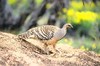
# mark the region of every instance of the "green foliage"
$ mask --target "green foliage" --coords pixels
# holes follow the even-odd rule
[[[84,6],[82,1],[78,1],[74,0],[72,2],[71,0],[70,8],[74,9],[75,10],[93,10],[95,8],[95,4],[93,2],[85,3]]]
[[[62,10],[64,14],[64,18],[66,19],[66,22],[69,22],[73,24],[75,31],[76,29],[76,33],[75,35],[79,38],[74,37],[76,38],[67,39],[69,40],[65,39],[62,40],[59,42],[64,43],[70,45],[83,50],[87,50],[87,51],[89,50],[94,51],[98,53],[100,53],[100,5],[97,6],[93,5],[95,4],[91,2],[89,3],[85,3],[85,5],[83,5],[82,1],[80,1],[72,0],[70,3],[70,7],[68,9],[64,8],[62,9],[64,10]],[[85,38],[84,34],[82,38],[78,35],[82,34],[80,33],[87,34],[88,36],[88,37],[86,36]],[[100,2],[98,3],[100,4]]]
[[[99,8],[100,7],[97,8],[97,6],[93,5],[95,4],[91,2],[87,4],[87,2],[84,6],[82,2],[83,1],[71,1],[69,9],[63,8],[64,15],[67,23],[68,22],[69,22],[73,24],[74,25],[74,29],[76,29],[76,34],[78,35],[82,34],[80,33],[86,34],[90,36],[95,39],[97,38],[98,39],[100,38],[98,36],[100,35],[98,35],[100,31],[99,32],[100,20],[100,16],[98,10],[97,11],[95,10]]]
[[[11,5],[12,9],[13,7],[13,11],[14,15],[18,17],[21,13],[25,13],[31,10],[26,10],[29,8],[31,0],[7,0],[8,4]]]
[[[94,51],[98,53],[100,53],[100,41],[93,41],[92,39],[84,37],[80,38],[81,37],[77,38],[76,37],[74,38],[63,39],[57,43],[59,44],[63,43],[61,44],[67,44],[76,48],[78,48],[85,51]]]
[[[37,6],[41,4],[43,1],[44,0],[35,0],[35,2]]]
[[[8,0],[8,4],[13,5],[18,1],[16,0]]]
[[[77,24],[81,24],[83,22],[87,23],[85,22],[91,22],[91,23],[95,22],[98,17],[97,13],[95,13],[91,11],[76,11],[72,9],[68,9],[66,13],[66,15],[68,22],[71,22]]]
[[[63,18],[67,21],[65,22],[69,22],[73,24],[75,30],[76,30],[75,34],[76,32],[76,37],[77,35],[79,38],[75,38],[77,37],[66,40],[68,39],[65,39],[62,40],[58,43],[63,43],[68,44],[77,48],[79,48],[83,50],[87,50],[87,51],[89,50],[94,51],[98,53],[100,53],[100,2],[98,2],[98,6],[95,6],[95,4],[91,2],[87,3],[84,4],[86,5],[83,5],[82,0],[70,0],[70,4],[68,9],[64,8],[63,7],[62,12],[58,12],[59,16],[59,18]],[[37,7],[40,6],[43,1],[44,0],[7,0],[8,4],[10,4],[14,10],[13,10],[15,15],[17,15],[21,13],[25,13],[25,12],[30,10],[31,9],[27,10],[31,5],[31,4],[33,1],[35,5],[32,10]],[[81,33],[85,33],[86,34],[90,37],[92,38],[92,39],[85,37],[80,38],[80,37],[79,36]],[[46,6],[47,9],[51,8],[53,6],[49,3],[47,3]],[[92,40],[93,39],[95,40]]]

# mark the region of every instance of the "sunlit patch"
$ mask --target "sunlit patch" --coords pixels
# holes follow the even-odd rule
[[[94,49],[96,48],[96,44],[94,42],[92,45],[93,50]]]
[[[68,9],[67,14],[69,16],[74,16],[75,15],[75,11],[72,9]]]
[[[47,9],[51,8],[51,4],[49,3],[47,3],[46,6]]]
[[[67,40],[69,39],[64,39],[64,40],[67,44],[71,46],[73,43],[73,41],[71,39]]]
[[[75,1],[72,1],[71,3],[71,7],[75,9],[82,9],[84,5],[83,5],[82,1],[77,1],[79,2]]]
[[[85,46],[84,47],[83,45],[79,48],[84,51],[86,50],[85,47]]]
[[[8,0],[8,4],[13,5],[18,1],[16,0]]]
[[[65,8],[64,8],[61,10],[65,13],[67,13],[67,9]]]
[[[67,17],[68,21],[69,21],[73,20],[71,21],[77,24],[80,24],[82,22],[95,22],[96,21],[98,17],[97,13],[95,13],[91,11],[76,11],[72,9],[68,9],[67,13],[68,19]]]

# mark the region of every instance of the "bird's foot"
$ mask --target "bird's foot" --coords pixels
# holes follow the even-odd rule
[[[57,50],[53,51],[51,51],[49,52],[49,56],[56,57],[56,54],[57,56],[60,52]]]

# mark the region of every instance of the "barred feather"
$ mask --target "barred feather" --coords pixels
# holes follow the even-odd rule
[[[26,32],[19,35],[17,36],[20,38],[26,39],[30,38],[34,38],[42,40],[47,40],[51,39],[54,35],[55,32],[61,28],[59,28],[55,26],[49,25],[45,25],[43,26],[36,27],[31,29]]]

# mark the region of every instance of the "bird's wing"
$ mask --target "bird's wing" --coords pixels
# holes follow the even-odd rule
[[[30,38],[43,40],[47,40],[51,39],[54,35],[54,34],[59,28],[55,26],[49,25],[43,25],[45,26],[41,26],[33,28],[24,33],[20,35],[18,35],[25,39],[30,39]]]

